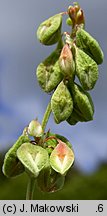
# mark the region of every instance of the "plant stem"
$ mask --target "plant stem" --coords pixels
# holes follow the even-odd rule
[[[42,122],[42,128],[44,132],[45,129],[50,116],[51,112],[51,103],[50,101],[46,109]]]
[[[26,196],[26,200],[32,200],[33,199],[33,195],[35,187],[35,180],[36,182],[35,178],[33,178],[29,176],[29,180],[27,188]],[[44,131],[45,129],[45,128],[51,113],[51,102],[49,102],[49,103],[44,114],[42,122],[42,127]]]
[[[36,182],[35,178],[33,178],[29,176],[29,180],[27,188],[26,199],[27,200],[32,200],[33,199],[33,195],[35,187],[35,180]]]

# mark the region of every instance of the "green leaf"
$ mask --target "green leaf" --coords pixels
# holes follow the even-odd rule
[[[53,95],[51,99],[51,106],[54,117],[56,123],[60,123],[60,122],[65,120],[69,117],[72,112],[73,108],[73,101],[69,91],[67,87],[64,83],[63,80],[58,86]]]
[[[57,43],[61,36],[61,32],[62,20],[62,15],[60,14],[56,14],[58,15],[55,15],[51,17],[43,22],[42,22],[38,28],[37,33],[37,37],[40,42],[45,45],[51,45]]]
[[[14,177],[22,173],[23,171],[24,173],[24,168],[20,161],[18,160],[17,155],[16,153],[18,149],[23,143],[28,142],[30,141],[28,136],[21,135],[16,142],[10,149],[6,154],[4,159],[3,170],[4,175],[6,175],[8,177]]]
[[[39,173],[44,167],[48,161],[49,159],[47,151],[41,147],[36,145],[32,145],[31,143],[27,143],[23,144],[19,149],[18,148],[17,155],[19,159],[26,169],[29,172],[35,177],[36,177],[40,174]]]
[[[74,154],[71,148],[68,147],[64,142],[60,141],[59,143],[52,152],[50,156],[50,164],[51,166],[54,170],[62,175],[64,175],[72,165],[74,161]]]

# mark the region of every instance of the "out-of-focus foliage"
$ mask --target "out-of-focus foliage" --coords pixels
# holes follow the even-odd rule
[[[82,174],[74,168],[72,168],[70,173],[68,175],[67,174],[65,187],[61,191],[51,194],[43,193],[39,191],[36,187],[35,192],[34,199],[43,200],[47,199],[50,200],[56,200],[54,199],[61,200],[70,200],[74,199],[81,200],[86,199],[84,200],[93,199],[106,200],[107,198],[107,164],[105,164],[100,167],[100,169],[95,173],[87,176],[83,174]],[[11,180],[4,177],[1,171],[0,174],[0,200],[18,200],[25,199],[26,192],[27,180],[28,180],[26,174],[20,175],[19,177],[11,179]],[[0,162],[0,168],[2,165],[2,158]]]

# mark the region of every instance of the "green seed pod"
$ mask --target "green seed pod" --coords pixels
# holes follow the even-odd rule
[[[58,60],[60,55],[60,50],[56,49],[52,54],[41,63],[38,65],[36,73],[39,84],[44,91],[46,92],[50,92],[59,84],[63,77],[62,78],[62,73],[61,73]]]
[[[40,172],[48,162],[49,161],[49,157],[47,151],[40,146],[34,145],[33,145],[30,143],[25,143],[23,144],[22,144],[20,148],[17,151],[17,156],[26,169],[27,172],[31,175],[36,178],[39,174]]]
[[[74,79],[75,67],[74,61],[73,58],[72,52],[68,44],[65,44],[61,52],[59,60],[59,64],[61,71],[66,79]]]
[[[48,166],[44,168],[40,173],[37,179],[37,184],[41,191],[49,193],[51,193],[61,190],[64,184],[65,177],[60,174],[56,172],[49,166]]]
[[[90,55],[91,59],[92,57],[93,59],[97,64],[101,64],[103,62],[104,56],[103,52],[99,44],[89,33],[82,29],[78,29],[78,31],[76,33],[76,45],[85,52],[89,55]]]
[[[76,71],[76,75],[77,75],[82,86],[85,90],[89,90],[93,89],[95,85],[98,78],[98,67],[96,63],[93,59],[80,49],[76,47],[75,48],[75,55]]]
[[[66,120],[70,115],[72,113],[73,107],[73,102],[69,91],[67,87],[64,83],[63,80],[58,86],[53,95],[51,99],[51,107],[54,117],[55,121],[57,124],[61,122],[62,121]]]
[[[18,149],[23,143],[28,142],[30,141],[28,137],[28,136],[21,135],[16,142],[10,149],[6,154],[4,159],[3,170],[4,175],[6,175],[8,177],[14,177],[22,173],[23,171],[24,173],[24,168],[21,162],[18,160],[17,155],[17,151]]]
[[[68,139],[63,136],[58,134],[54,134],[50,132],[49,131],[49,135],[46,139],[44,143],[44,149],[45,147],[47,151],[48,148],[52,149],[49,151],[49,154],[52,153],[53,149],[57,146],[58,142],[58,140],[62,140],[61,141],[66,143],[68,147],[72,148],[72,144],[70,143]]]
[[[74,84],[71,88],[72,96],[73,94],[74,107],[73,111],[70,116],[67,120],[69,124],[73,125],[77,123],[79,121],[83,122],[85,121],[89,121],[93,120],[94,108],[94,106],[90,95],[79,86],[80,85]]]
[[[38,28],[37,33],[37,37],[40,42],[45,45],[51,45],[57,43],[61,36],[61,32],[62,20],[62,15],[60,14],[56,14],[58,15],[55,15],[51,17],[42,23],[40,25]]]

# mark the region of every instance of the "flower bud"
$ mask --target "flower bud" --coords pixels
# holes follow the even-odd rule
[[[75,69],[74,64],[72,52],[68,44],[65,44],[61,52],[61,54],[59,60],[59,64],[61,71],[64,75],[66,78],[73,77],[74,73],[74,67]]]
[[[80,9],[77,14],[76,23],[78,25],[84,24],[83,25],[85,24],[85,20],[84,13],[82,9]]]
[[[83,11],[78,4],[79,3],[74,3],[74,6],[69,6],[68,9],[68,14],[72,21],[72,24],[73,28],[77,25],[85,24],[85,20]]]
[[[72,26],[72,21],[70,17],[68,17],[66,21],[66,24],[70,26]]]
[[[69,6],[68,8],[68,12],[69,16],[72,20],[74,20],[76,16],[76,11],[74,7],[73,6]]]
[[[73,5],[74,3],[75,11],[78,12],[80,8],[80,5],[77,3],[79,2],[74,2]]]
[[[32,120],[29,125],[28,128],[28,134],[31,136],[37,137],[41,137],[43,133],[43,130],[41,124],[36,120]]]
[[[76,18],[76,16],[77,12],[73,6],[69,6],[68,9],[68,14],[72,21],[73,27],[75,26]]]

